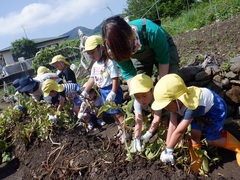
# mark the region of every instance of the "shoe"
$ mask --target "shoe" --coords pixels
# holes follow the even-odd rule
[[[129,140],[130,136],[130,135],[127,131],[124,137],[124,133],[121,134],[119,138],[119,139],[122,145],[123,143],[124,145],[125,139],[126,138],[126,140]],[[126,137],[125,137],[125,136],[126,136]]]
[[[78,130],[81,130],[83,127],[83,123],[81,122],[79,122],[76,126],[75,128]]]
[[[118,134],[117,132],[116,137],[120,138],[119,137],[123,134],[123,132],[120,126],[118,126]]]
[[[103,126],[107,123],[101,119],[97,119],[97,123],[101,126]]]
[[[93,128],[93,124],[94,123],[91,122],[87,123],[87,127],[90,132]]]

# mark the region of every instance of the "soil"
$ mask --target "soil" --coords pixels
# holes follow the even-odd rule
[[[23,141],[19,140],[14,144],[12,160],[8,163],[0,164],[0,179],[13,180],[47,179],[106,179],[110,180],[121,179],[135,179],[133,180],[157,179],[239,179],[240,175],[240,169],[236,161],[235,153],[224,149],[218,149],[219,154],[222,158],[221,162],[215,165],[210,163],[210,172],[205,176],[195,175],[181,167],[166,165],[162,164],[160,160],[148,160],[138,155],[134,155],[133,161],[126,161],[126,152],[123,145],[121,145],[119,140],[113,136],[117,131],[117,127],[112,118],[107,116],[103,119],[108,123],[102,128],[98,128],[86,134],[82,133],[78,130],[67,131],[63,129],[55,129],[50,139],[41,142],[37,139],[30,145],[26,147]],[[174,37],[174,39],[177,45],[181,59],[193,59],[200,54],[204,55],[210,53],[215,55],[217,60],[221,62],[227,59],[232,55],[237,55],[240,51],[240,16],[220,22],[216,22],[199,30],[190,31]],[[240,140],[240,118],[226,124],[225,128]],[[1,103],[1,110],[3,108]]]

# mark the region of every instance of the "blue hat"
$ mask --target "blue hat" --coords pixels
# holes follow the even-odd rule
[[[21,79],[15,79],[12,84],[16,90],[19,86],[20,86],[19,81]]]
[[[24,77],[19,80],[20,87],[16,89],[19,90],[19,89],[23,92],[27,92],[35,87],[37,82],[32,79],[29,75],[28,75]]]

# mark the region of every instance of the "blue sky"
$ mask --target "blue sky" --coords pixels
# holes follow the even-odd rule
[[[11,45],[11,42],[24,37],[31,39],[50,37],[58,36],[78,26],[83,26],[90,29],[93,29],[101,23],[105,19],[113,15],[122,13],[124,8],[127,8],[126,0],[1,0],[0,3],[1,8],[0,13],[0,50],[7,47]]]

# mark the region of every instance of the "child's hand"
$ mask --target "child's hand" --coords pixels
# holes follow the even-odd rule
[[[142,139],[144,143],[145,141],[145,143],[149,141],[149,140],[152,136],[152,133],[149,131],[148,131],[142,136],[141,137],[141,141]]]
[[[87,104],[84,102],[83,101],[80,107],[80,110],[79,110],[81,113],[85,111],[87,107]]]
[[[87,98],[89,94],[85,91],[82,91],[81,95],[85,98]]]
[[[134,151],[136,152],[138,152],[136,151],[141,152],[143,149],[141,145],[140,138],[134,138]]]
[[[166,147],[164,151],[161,153],[160,160],[165,163],[166,163],[170,162],[172,166],[173,164],[174,166],[174,160],[173,153],[174,149],[172,148],[168,148]]]
[[[116,97],[116,93],[112,91],[109,91],[111,92],[107,95],[106,100],[107,101],[114,101]]]
[[[79,119],[84,119],[85,116],[84,113],[79,113],[78,116]]]

